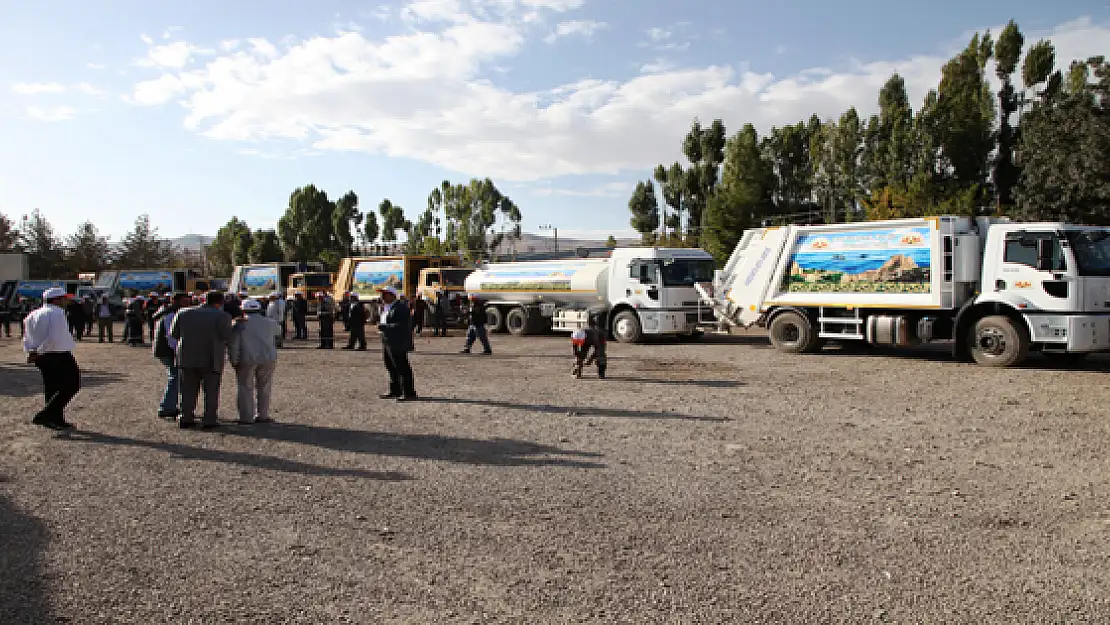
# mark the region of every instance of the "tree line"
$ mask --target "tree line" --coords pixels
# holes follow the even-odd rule
[[[681,146],[686,161],[656,167],[651,178],[638,182],[628,203],[632,226],[647,243],[701,246],[723,262],[745,229],[763,224],[836,222],[943,214],[1008,216],[1025,220],[1061,220],[1099,225],[1110,224],[1110,66],[1102,56],[1072,61],[1066,72],[1056,71],[1056,52],[1050,40],[1041,40],[1028,47],[1018,25],[1011,20],[995,41],[989,32],[974,35],[966,47],[943,66],[938,87],[929,91],[916,111],[912,108],[902,76],[894,73],[878,93],[879,113],[863,120],[853,106],[835,120],[822,120],[816,115],[794,125],[773,128],[762,137],[751,123],[729,138],[721,119],[705,126],[695,118]],[[996,92],[989,83],[990,70],[1000,83]],[[1017,87],[1019,64],[1022,88]]]
[[[0,252],[23,252],[28,254],[29,272],[34,279],[71,279],[81,272],[98,272],[112,268],[173,268],[186,267],[197,262],[185,252],[159,236],[148,215],[144,214],[137,218],[132,229],[115,246],[90,220],[79,224],[73,233],[63,238],[37,208],[29,215],[23,216],[18,223],[0,212]]]
[[[381,254],[389,252],[436,255],[460,254],[467,260],[490,256],[505,242],[521,238],[521,213],[519,207],[488,178],[475,178],[466,183],[455,183],[445,180],[428,194],[426,205],[414,220],[408,217],[404,209],[387,198],[380,201],[376,210],[361,211],[358,195],[351,190],[334,200],[323,190],[311,184],[294,189],[275,230],[252,230],[243,220],[233,216],[218,232],[206,253],[209,265],[214,275],[229,275],[235,265],[264,262],[321,260],[329,267],[336,267],[340,259],[359,254]],[[405,242],[399,243],[399,233],[405,233]]]

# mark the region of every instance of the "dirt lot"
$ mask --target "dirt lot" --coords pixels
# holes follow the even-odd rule
[[[323,352],[302,347],[282,351],[274,424],[182,431],[154,415],[164,373],[146,350],[84,342],[77,351],[87,384],[69,412],[80,432],[63,436],[26,424],[41,401],[37,371],[22,365],[16,339],[0,339],[0,623],[553,622],[1106,622],[1110,615],[1110,524],[1106,360],[1079,372],[1047,369],[989,370],[926,353],[903,357],[834,352],[809,357],[775,353],[760,336],[712,337],[702,344],[611,345],[610,381],[570,379],[567,339],[494,337],[495,357],[457,355],[458,336],[450,339],[419,338],[413,360],[424,402],[400,405],[375,398],[386,386],[379,352]],[[233,419],[233,387],[225,376],[223,418]]]

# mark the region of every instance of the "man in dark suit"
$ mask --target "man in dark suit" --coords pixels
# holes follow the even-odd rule
[[[394,398],[400,401],[411,401],[417,399],[412,371],[408,357],[413,345],[412,332],[412,323],[410,311],[406,303],[399,300],[397,291],[392,287],[386,287],[381,290],[383,309],[381,321],[378,327],[381,334],[383,346],[383,359],[390,377],[390,388],[388,393],[380,396],[384,399]]]
[[[198,397],[203,385],[204,397],[204,413],[201,428],[208,429],[218,427],[219,392],[227,345],[231,337],[232,323],[230,316],[223,312],[223,293],[213,291],[207,293],[205,306],[182,309],[176,314],[171,325],[170,334],[177,341],[177,363],[181,380],[181,414],[178,420],[179,428],[186,429],[195,425],[195,413]]]

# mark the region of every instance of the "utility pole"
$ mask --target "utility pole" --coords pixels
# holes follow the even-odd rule
[[[554,237],[554,245],[555,251],[557,254],[559,250],[558,241],[558,228],[550,224],[544,224],[538,227],[542,230],[552,230]]]

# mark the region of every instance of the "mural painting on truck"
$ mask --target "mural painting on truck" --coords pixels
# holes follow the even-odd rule
[[[278,290],[279,274],[279,269],[276,267],[255,267],[245,269],[243,273],[241,289],[247,292],[251,298],[266,297],[271,293]]]
[[[931,229],[924,227],[887,228],[839,233],[821,233],[804,235],[798,238],[789,262],[789,271],[784,276],[783,290],[790,292],[869,293],[929,293],[931,289]]]
[[[404,290],[403,274],[404,270],[403,260],[367,261],[358,262],[354,270],[350,292],[357,294],[361,300],[372,299],[379,297],[378,289],[390,286],[400,291]]]
[[[482,276],[483,280],[480,284],[480,290],[484,292],[530,292],[534,291],[553,292],[572,292],[571,279],[580,269],[587,265],[581,264],[570,264],[537,268],[517,269],[519,268],[493,269],[487,270]]]
[[[65,281],[22,281],[17,284],[16,295],[27,298],[36,299],[41,298],[44,291],[51,288],[63,288],[66,286]]]
[[[138,291],[163,293],[173,289],[173,273],[166,271],[125,271],[120,274],[118,284],[120,288]]]

